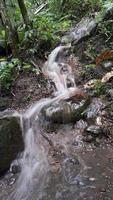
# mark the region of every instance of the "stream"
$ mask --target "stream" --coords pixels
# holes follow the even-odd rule
[[[43,73],[52,80],[55,89],[54,91],[53,98],[42,99],[23,113],[18,113],[21,120],[21,125],[25,148],[23,153],[17,161],[21,168],[20,173],[13,174],[11,170],[0,180],[0,200],[113,200],[113,150],[112,145],[104,142],[99,146],[96,147],[92,144],[86,144],[82,141],[81,132],[83,124],[81,123],[77,126],[70,124],[63,124],[55,130],[49,130],[49,124],[45,129],[44,124],[46,124],[45,120],[41,116],[41,111],[44,107],[66,99],[73,98],[79,90],[76,85],[71,67],[64,62],[66,56],[71,47],[70,45],[68,46],[61,46],[57,47],[53,50],[43,68]]]

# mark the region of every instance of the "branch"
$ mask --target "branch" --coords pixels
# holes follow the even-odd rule
[[[34,14],[36,14],[40,12],[48,3],[47,2],[42,4],[41,4],[37,9]]]

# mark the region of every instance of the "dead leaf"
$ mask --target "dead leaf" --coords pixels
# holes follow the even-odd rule
[[[95,84],[97,81],[97,79],[91,79],[91,80],[87,82],[84,86],[84,89],[87,89],[94,88]]]
[[[113,58],[113,50],[109,51],[111,50],[106,50],[108,51],[103,52],[101,55],[96,58],[96,65],[98,65],[104,60],[111,58]]]
[[[113,78],[113,71],[106,73],[105,76],[104,75],[101,81],[102,83],[106,83],[107,82],[112,78]]]

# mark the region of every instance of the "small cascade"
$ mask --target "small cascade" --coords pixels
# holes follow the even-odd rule
[[[9,198],[11,200],[30,200],[29,196],[33,193],[34,188],[36,188],[38,195],[36,199],[36,200],[40,199],[40,195],[47,181],[47,175],[49,171],[49,166],[47,157],[48,153],[47,148],[47,141],[45,141],[41,134],[41,128],[39,122],[39,115],[41,110],[44,106],[60,100],[69,98],[69,97],[74,95],[77,89],[72,72],[72,71],[71,67],[67,64],[63,62],[60,62],[62,54],[70,50],[70,46],[59,46],[53,50],[43,68],[43,73],[54,82],[56,90],[54,98],[51,98],[43,99],[38,102],[21,115],[21,124],[22,128],[25,147],[21,161],[21,172],[19,178],[18,178],[15,190]],[[68,87],[68,81],[70,81],[72,87]]]
[[[45,64],[43,69],[43,73],[54,82],[57,92],[56,90],[56,94],[57,96],[61,94],[70,93],[68,92],[74,89],[75,91],[76,85],[74,79],[74,77],[72,71],[71,66],[69,65],[65,62],[61,62],[63,55],[63,60],[65,56],[65,55],[70,49],[71,46],[70,45],[68,46],[60,46],[54,49],[50,55],[48,60]],[[68,82],[70,82],[71,87],[68,88]]]

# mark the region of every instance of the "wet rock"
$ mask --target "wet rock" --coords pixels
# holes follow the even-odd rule
[[[101,139],[104,134],[105,136],[103,128],[99,126],[95,125],[90,125],[89,127],[85,129],[84,133],[81,135],[83,135],[83,139],[82,137],[83,141],[88,142],[94,142],[97,143],[95,144],[100,143],[100,137]]]
[[[103,66],[104,69],[109,71],[113,69],[113,61],[105,61],[102,66]]]
[[[19,173],[21,170],[20,166],[16,165],[13,165],[12,168],[12,173],[15,174]]]
[[[108,90],[108,95],[110,95],[110,96],[113,100],[113,89],[109,89],[111,90]]]
[[[8,108],[9,102],[9,98],[5,97],[1,97],[0,100],[0,111],[2,111]]]
[[[94,139],[92,135],[86,135],[84,136],[83,137],[83,141],[86,142],[92,142]]]
[[[10,167],[10,171],[12,174],[16,174],[20,172],[21,171],[20,162],[19,164],[18,160],[14,160],[11,165]]]
[[[105,101],[99,98],[93,98],[91,103],[88,107],[84,112],[83,114],[85,118],[90,119],[88,120],[93,119],[94,119],[94,121],[101,112],[104,107],[105,107],[106,103]]]
[[[68,99],[67,101],[63,100],[60,101],[44,107],[41,111],[42,114],[45,119],[45,120],[55,123],[67,123],[74,122],[80,119],[82,116],[83,111],[86,109],[89,104],[89,98],[82,99],[81,101],[76,102],[76,97],[74,100],[74,98],[72,99]]]
[[[19,123],[19,118],[12,116],[7,116],[5,117],[0,117],[0,176],[3,173],[8,169],[9,169],[11,162],[16,158],[18,153],[23,150],[24,145],[23,142],[22,134],[21,129]]]
[[[70,184],[76,184],[78,183],[77,176],[77,174],[78,176],[81,170],[81,164],[78,159],[79,158],[70,157],[68,158],[67,158],[64,160],[62,168],[63,168],[64,177],[67,183],[68,182]]]
[[[88,125],[86,121],[85,123],[85,121],[81,119],[82,120],[80,120],[76,123],[75,128],[82,129],[88,128],[87,127]]]
[[[86,130],[86,132],[92,135],[98,136],[99,135],[103,133],[103,131],[101,127],[96,125],[93,125],[89,126]]]
[[[70,32],[69,31],[65,37],[64,35],[61,41],[63,43],[68,43],[72,42],[72,43],[76,44],[82,39],[87,36],[89,36],[91,32],[95,29],[97,24],[96,23],[95,19],[87,17],[85,18],[84,18],[77,24],[75,28],[71,29]]]

